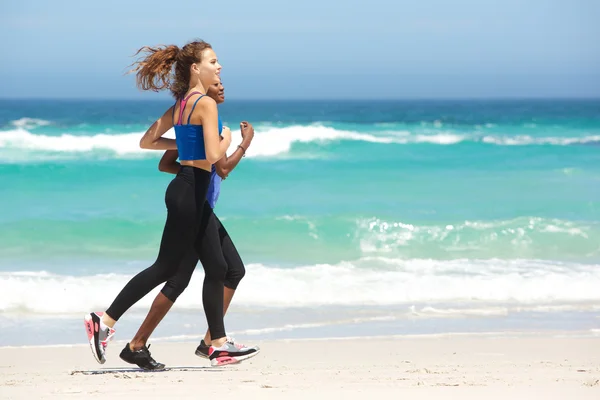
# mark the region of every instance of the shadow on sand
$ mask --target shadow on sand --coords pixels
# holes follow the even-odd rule
[[[74,375],[78,374],[87,375],[115,374],[126,373],[158,373],[172,371],[220,371],[221,369],[209,366],[175,366],[173,367],[167,367],[161,370],[144,370],[140,368],[130,368],[126,367],[122,368],[105,368],[85,370],[73,370],[69,372],[70,375]]]

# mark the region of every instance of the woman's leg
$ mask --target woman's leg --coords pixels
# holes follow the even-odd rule
[[[106,314],[116,321],[133,305],[157,286],[176,274],[178,268],[187,252],[192,248],[197,230],[198,213],[195,203],[194,184],[187,179],[178,175],[169,185],[165,198],[168,211],[157,260],[153,265],[138,274],[130,280],[106,311]]]
[[[187,287],[198,262],[198,255],[194,249],[190,248],[178,268],[176,274],[168,279],[160,293],[157,295],[147,316],[134,337],[130,342],[130,349],[137,350],[142,348],[146,345],[149,338],[160,322],[168,312],[178,297]]]
[[[224,283],[227,271],[227,264],[221,250],[217,221],[211,207],[205,202],[202,212],[201,223],[201,227],[197,237],[196,248],[205,272],[202,297],[206,318],[212,337],[219,338],[224,342],[226,337],[223,319],[224,301],[223,303]]]
[[[206,203],[203,210],[201,229],[199,233],[197,244],[201,262],[205,271],[205,278],[203,288],[203,302],[209,330],[212,337],[212,344],[208,351],[211,364],[215,366],[236,363],[256,355],[260,350],[256,347],[251,348],[230,342],[226,335],[223,319],[224,311],[224,283],[227,272],[227,263],[222,251],[217,220],[211,207]]]
[[[104,315],[100,313],[91,313],[86,316],[85,323],[93,354],[100,363],[105,363],[105,349],[114,331],[111,326],[133,305],[157,286],[174,275],[186,254],[193,245],[199,226],[199,215],[196,200],[199,183],[203,188],[203,199],[206,194],[210,173],[203,171],[196,173],[192,167],[186,169],[182,169],[175,179],[169,184],[165,197],[168,213],[157,260],[153,265],[132,278],[115,299]],[[172,303],[163,293],[153,304],[143,330],[151,333],[169,310]],[[151,358],[144,346],[140,362],[127,360],[143,367]],[[126,346],[129,352],[135,353],[130,347]],[[122,351],[121,358],[125,359]]]
[[[223,314],[226,315],[228,309],[237,288],[241,280],[245,275],[245,269],[244,264],[239,254],[228,233],[216,215],[214,215],[219,233],[221,249],[222,252],[228,267],[224,282],[224,302],[223,306],[224,310]],[[211,346],[211,339],[210,330],[207,329],[204,340],[204,346]]]

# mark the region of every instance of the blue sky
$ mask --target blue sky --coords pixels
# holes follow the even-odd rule
[[[180,0],[171,2],[148,0],[142,1],[18,0],[2,2],[0,6],[1,97],[160,98],[169,94],[141,93],[135,88],[133,76],[123,76],[135,51],[143,45],[172,44],[182,45],[193,38],[201,38],[212,43],[223,65],[223,76],[229,98],[458,98],[489,97],[600,97],[600,0],[430,0],[408,1],[376,0],[307,0],[291,2],[270,0],[205,2]]]

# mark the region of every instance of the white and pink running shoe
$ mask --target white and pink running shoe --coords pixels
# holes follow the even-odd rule
[[[209,358],[212,366],[220,366],[239,363],[240,362],[256,356],[260,352],[260,348],[258,346],[248,347],[242,344],[236,343],[233,339],[228,337],[226,342],[220,347],[210,346],[208,350]]]
[[[88,313],[84,318],[84,324],[92,352],[98,363],[103,364],[106,362],[105,351],[109,341],[111,340],[115,332],[115,329],[109,327],[102,322],[102,318],[103,312]]]

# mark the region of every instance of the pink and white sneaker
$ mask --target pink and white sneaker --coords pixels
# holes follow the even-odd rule
[[[260,348],[258,346],[250,347],[237,343],[231,338],[227,338],[227,341],[220,347],[210,346],[208,350],[210,362],[212,366],[220,366],[239,363],[240,362],[256,356],[260,352]]]
[[[110,341],[115,333],[115,329],[109,327],[102,322],[102,318],[103,312],[88,313],[84,318],[84,324],[92,352],[98,363],[103,364],[106,362],[105,351],[109,341]]]

